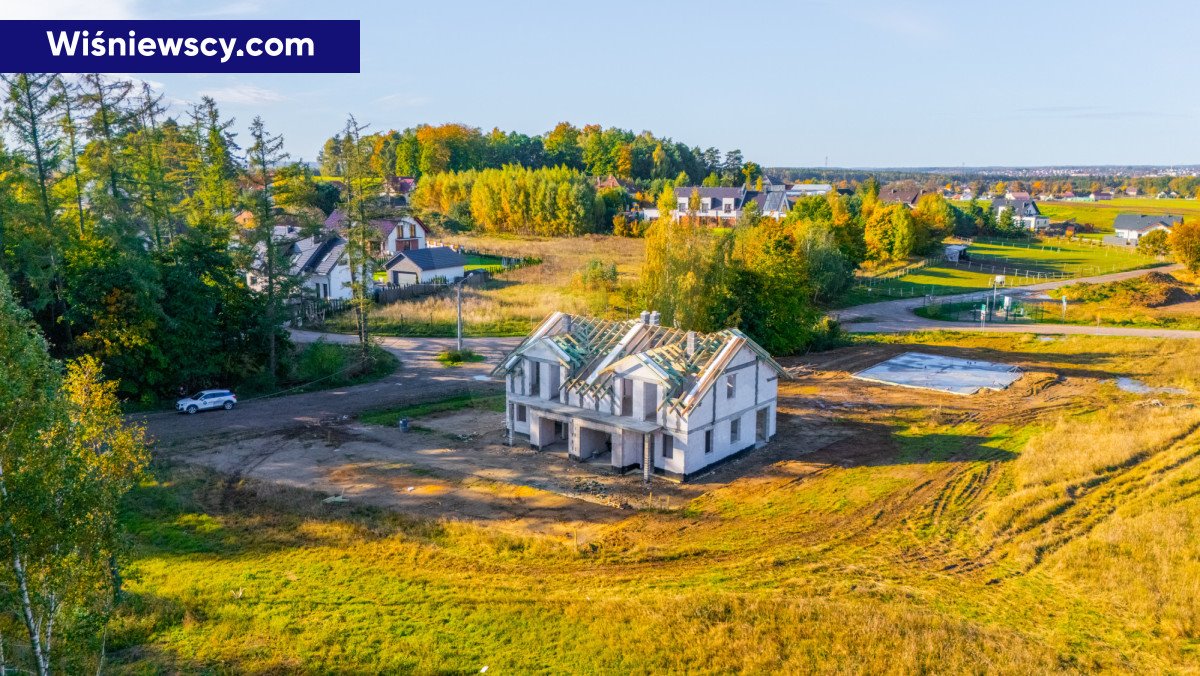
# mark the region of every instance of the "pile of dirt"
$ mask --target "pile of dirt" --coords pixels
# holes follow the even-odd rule
[[[1174,276],[1160,272],[1150,272],[1140,277],[1100,284],[1078,283],[1051,292],[1051,296],[1058,297],[1065,295],[1073,301],[1082,302],[1105,302],[1118,305],[1148,308],[1156,308],[1195,301],[1197,297],[1184,283]]]

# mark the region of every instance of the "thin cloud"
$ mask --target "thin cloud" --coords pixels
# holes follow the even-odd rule
[[[935,18],[918,14],[915,8],[873,7],[853,7],[849,14],[861,22],[879,30],[907,38],[921,40],[930,40],[941,36],[943,31]]]
[[[248,84],[227,87],[201,90],[196,93],[200,96],[208,96],[220,103],[251,105],[269,104],[284,101],[287,97],[276,91]]]
[[[211,9],[193,13],[192,16],[199,17],[236,16],[242,16],[260,13],[264,10],[264,3],[251,0],[244,0],[237,2],[233,2],[217,6]]]
[[[377,98],[377,102],[386,104],[390,106],[407,108],[424,106],[431,102],[430,98],[426,96],[400,93],[396,93]]]
[[[1072,119],[1098,119],[1107,120],[1157,118],[1171,118],[1186,117],[1185,113],[1165,110],[1123,109],[1101,106],[1059,105],[1049,105],[1019,108],[1017,112],[1026,115],[1038,117],[1048,117]]]
[[[13,2],[5,8],[4,18],[11,20],[50,20],[67,18],[97,20],[123,20],[135,18],[138,14],[138,0],[41,0],[37,2]]]

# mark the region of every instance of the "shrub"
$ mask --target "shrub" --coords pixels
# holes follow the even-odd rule
[[[582,287],[589,290],[611,290],[616,287],[618,279],[618,271],[615,263],[606,263],[599,259],[593,258],[588,261],[579,275],[579,281]]]
[[[1168,232],[1163,230],[1155,230],[1145,235],[1140,238],[1136,247],[1138,252],[1150,256],[1166,256],[1170,254],[1170,247],[1168,239]]]
[[[296,363],[296,380],[302,383],[306,383],[318,380],[329,380],[335,382],[344,382],[350,379],[351,375],[348,370],[349,359],[344,346],[327,343],[323,338],[304,347],[298,356]]]

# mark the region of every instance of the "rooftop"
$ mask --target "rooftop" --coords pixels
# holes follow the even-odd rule
[[[555,312],[521,343],[495,370],[498,375],[518,368],[520,354],[542,340],[553,348],[570,372],[563,386],[579,394],[603,399],[612,397],[611,383],[616,364],[625,360],[636,359],[660,376],[667,385],[662,405],[677,412],[685,411],[698,401],[711,385],[715,373],[745,345],[785,378],[787,372],[760,346],[739,330],[732,328],[705,334],[693,333],[648,322],[641,319],[609,320]]]

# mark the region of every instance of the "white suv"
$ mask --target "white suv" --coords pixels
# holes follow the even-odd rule
[[[222,408],[226,410],[232,410],[237,403],[237,396],[229,390],[204,390],[183,399],[178,400],[176,404],[176,410],[183,413],[194,414],[201,410]]]

